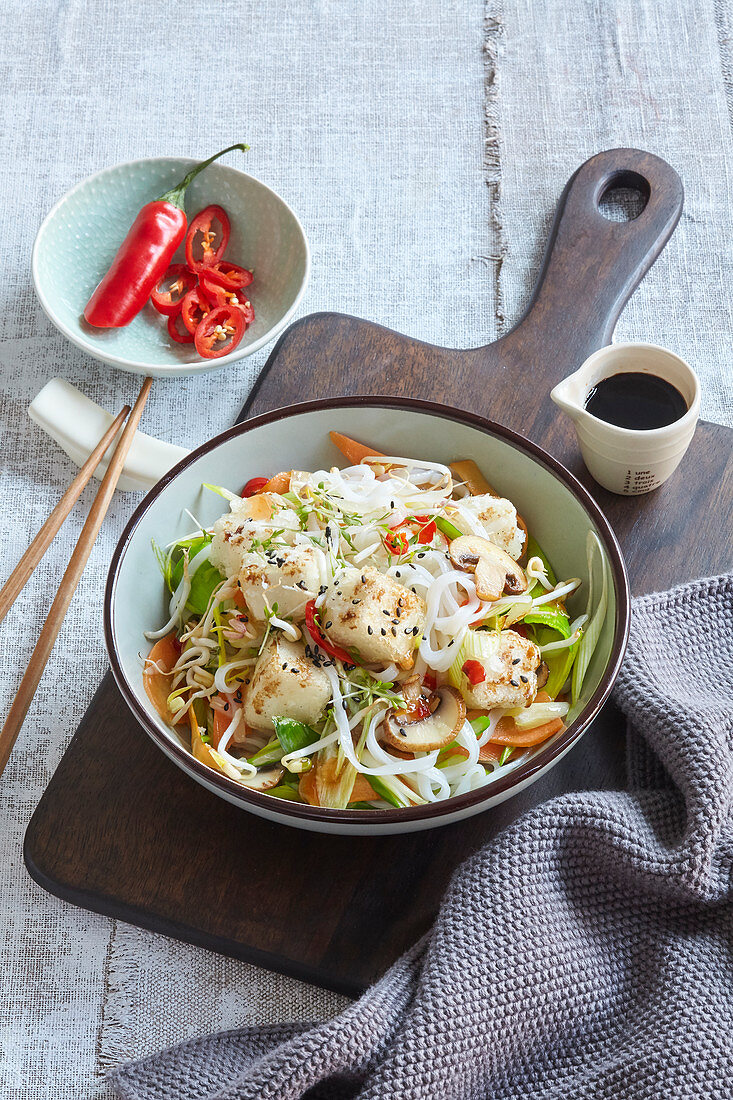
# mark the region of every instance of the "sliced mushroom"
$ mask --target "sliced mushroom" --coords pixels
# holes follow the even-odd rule
[[[276,786],[282,778],[285,770],[283,766],[279,764],[275,764],[265,767],[259,768],[256,775],[251,777],[244,777],[240,780],[244,786],[250,789],[262,792]]]
[[[521,567],[502,549],[481,536],[467,535],[452,540],[449,549],[450,558],[455,567],[474,574],[477,594],[483,600],[498,600],[503,593],[518,595],[526,591],[528,584],[527,579]]]
[[[408,721],[405,711],[391,711],[385,719],[382,727],[384,740],[393,747],[406,752],[423,752],[442,748],[454,740],[464,723],[466,712],[464,700],[454,688],[447,686],[441,686],[432,698],[437,700],[437,704],[429,717],[416,721]]]

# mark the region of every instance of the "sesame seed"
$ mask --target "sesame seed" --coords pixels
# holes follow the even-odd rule
[[[512,660],[512,665],[516,665],[520,663],[520,658],[516,658]]]
[[[406,737],[407,736],[406,732],[402,727],[401,729],[400,727],[399,732],[402,737]]]
[[[282,669],[285,670],[286,670],[288,666],[286,662],[282,664]]]
[[[386,629],[382,627],[380,632],[382,636],[386,636]]]
[[[391,630],[392,635],[396,637],[397,635],[397,631],[395,627],[393,626],[392,625]]]
[[[511,686],[518,687],[519,685],[517,681],[513,679],[511,679],[510,682]]]
[[[373,634],[373,630],[371,626],[368,625],[367,628],[367,632],[370,636],[371,635]]]
[[[353,599],[352,601],[352,605],[356,605],[360,604],[361,600],[359,599]]]
[[[382,609],[384,615],[391,617],[391,613],[390,611],[386,609]]]
[[[325,625],[325,628],[328,629],[332,627],[332,621],[328,621]]]
[[[520,675],[520,680],[525,684],[529,683],[528,682],[528,678],[524,675]]]

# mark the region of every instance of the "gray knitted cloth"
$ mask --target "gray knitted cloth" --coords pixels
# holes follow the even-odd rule
[[[319,1025],[246,1028],[192,1041],[115,1071],[112,1082],[123,1100],[345,1100],[460,1100],[726,1098],[733,1097],[733,996],[731,874],[733,859],[733,577],[705,580],[635,601],[630,646],[615,695],[630,724],[627,792],[579,792],[558,797],[529,812],[457,871],[432,931],[341,1016]]]

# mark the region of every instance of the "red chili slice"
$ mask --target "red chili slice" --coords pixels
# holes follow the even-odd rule
[[[233,290],[239,289],[250,285],[253,281],[253,273],[249,270],[228,261],[220,261],[207,266],[206,271],[207,277],[212,281]]]
[[[206,295],[214,306],[238,306],[242,309],[247,326],[255,320],[254,309],[244,290],[239,289],[235,290],[227,288],[210,280],[208,272],[204,271],[200,277],[200,284],[203,288]]]
[[[243,312],[238,306],[218,306],[205,315],[195,331],[195,344],[197,352],[203,357],[209,359],[218,358],[227,354],[236,348],[247,327]]]
[[[175,341],[182,344],[189,344],[194,342],[194,335],[190,333],[183,323],[180,311],[173,315],[169,316],[167,326],[168,332],[171,338]]]
[[[185,264],[172,264],[153,289],[150,298],[151,303],[158,312],[166,316],[172,316],[180,311],[184,296],[196,286],[196,275],[188,269]]]
[[[314,642],[330,656],[341,661],[347,666],[354,667],[360,663],[344,649],[330,642],[323,632],[318,617],[315,600],[311,599],[306,603],[305,612],[305,620],[307,628]]]
[[[228,216],[222,207],[217,205],[210,205],[198,213],[190,224],[186,237],[185,246],[186,261],[190,269],[197,272],[221,260],[224,254],[230,235],[230,224]]]
[[[269,479],[264,477],[254,477],[247,482],[243,488],[241,494],[242,497],[250,497],[260,492],[267,483]]]
[[[191,334],[195,334],[198,327],[211,310],[211,304],[207,296],[200,286],[196,286],[184,296],[181,308],[181,316],[185,326]]]
[[[485,681],[486,675],[484,668],[479,661],[471,659],[465,661],[462,667],[462,671],[467,678],[470,684],[474,686]]]
[[[409,547],[408,539],[404,532],[391,530],[383,537],[384,544],[391,554],[396,556],[406,553]]]

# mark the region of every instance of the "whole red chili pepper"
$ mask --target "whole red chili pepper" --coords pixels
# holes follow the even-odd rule
[[[107,272],[93,293],[84,311],[86,321],[97,328],[122,327],[130,323],[146,303],[153,289],[165,273],[178,246],[186,235],[187,221],[183,204],[186,189],[193,179],[208,165],[226,153],[236,149],[246,151],[250,146],[237,142],[194,167],[179,184],[154,201],[147,204],[141,209]]]

